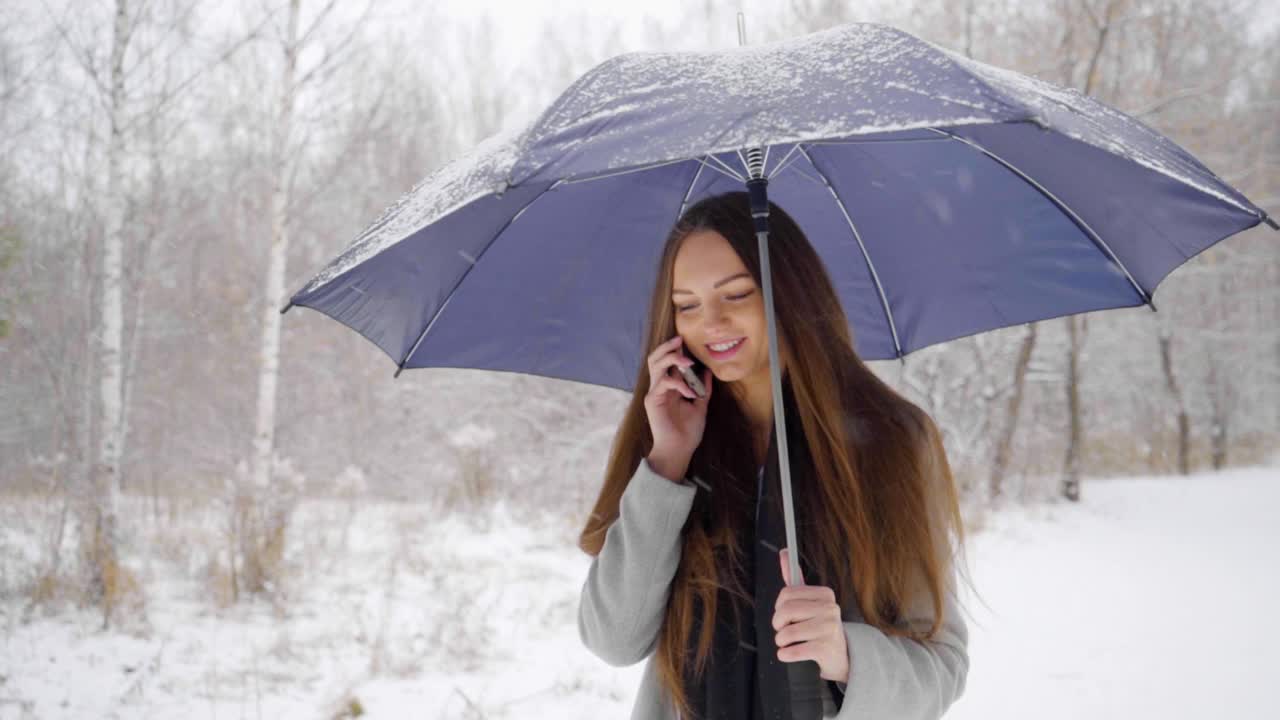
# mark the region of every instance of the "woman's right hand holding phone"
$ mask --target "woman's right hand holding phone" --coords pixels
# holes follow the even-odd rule
[[[695,362],[682,353],[682,337],[677,335],[656,348],[647,358],[650,375],[650,387],[644,401],[654,443],[648,459],[654,470],[665,477],[677,482],[683,479],[694,451],[700,443],[705,429],[707,409],[713,386],[710,368],[705,368],[701,379],[706,390],[706,396],[699,398],[680,375],[676,365],[691,366]]]

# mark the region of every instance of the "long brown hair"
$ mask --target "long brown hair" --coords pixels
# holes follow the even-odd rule
[[[927,640],[940,630],[952,556],[951,535],[963,546],[964,530],[955,486],[938,428],[927,413],[880,380],[856,355],[845,314],[822,261],[792,217],[770,202],[770,263],[788,428],[798,423],[804,440],[798,448],[788,429],[797,535],[807,584],[830,586],[842,608],[854,602],[866,622],[889,634]],[[682,533],[682,550],[655,650],[658,677],[684,716],[691,714],[682,679],[690,661],[697,676],[704,671],[712,642],[719,588],[749,599],[728,565],[742,562],[733,539],[750,517],[750,488],[756,474],[751,427],[734,394],[718,388],[710,400],[705,433],[690,462],[689,475],[702,481]],[[732,192],[704,199],[687,209],[669,233],[658,265],[649,313],[646,355],[677,333],[671,297],[675,257],[685,238],[696,230],[715,230],[728,241],[761,288],[759,253],[746,192]],[[601,551],[607,530],[618,517],[621,494],[653,442],[643,400],[651,387],[647,365],[642,359],[632,397],[613,442],[602,488],[578,543],[592,558]],[[924,634],[899,626],[900,612],[914,592],[932,594],[933,624]],[[687,657],[694,612],[703,613],[696,657]]]

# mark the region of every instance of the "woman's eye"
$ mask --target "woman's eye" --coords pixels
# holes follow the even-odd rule
[[[728,300],[736,301],[741,300],[753,294],[754,291],[747,291],[745,293],[733,296],[726,296]],[[680,312],[697,307],[696,305],[688,305],[684,306],[677,306],[677,312]]]

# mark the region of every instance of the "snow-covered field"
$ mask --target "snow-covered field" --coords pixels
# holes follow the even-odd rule
[[[178,527],[152,521],[127,556],[146,589],[146,608],[125,627],[103,633],[96,613],[67,610],[24,618],[24,602],[12,598],[0,604],[0,719],[17,718],[542,718],[626,718],[642,665],[612,669],[580,646],[576,628],[577,601],[589,559],[574,548],[571,523],[517,524],[501,503],[484,519],[434,518],[425,506],[307,502],[296,520],[280,604],[249,603],[218,611],[208,573],[209,549],[217,545],[216,516],[187,515]],[[1280,675],[1280,521],[1280,468],[1268,467],[1171,478],[1087,480],[1082,503],[1015,507],[990,515],[970,537],[969,562],[980,599],[963,586],[971,634],[969,686],[947,718],[1280,718],[1270,691]],[[13,580],[31,550],[10,503],[0,530],[0,579]]]

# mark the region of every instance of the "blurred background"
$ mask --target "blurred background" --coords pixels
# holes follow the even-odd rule
[[[455,369],[414,369],[393,380],[395,362],[350,330],[310,309],[270,316],[385,208],[431,172],[492,133],[526,125],[579,75],[619,52],[712,50],[737,46],[736,12],[744,11],[749,45],[781,40],[851,22],[884,22],[984,62],[1078,89],[1164,132],[1263,208],[1280,215],[1280,0],[995,0],[607,2],[368,1],[14,0],[0,5],[0,624],[0,717],[145,717],[197,706],[202,712],[323,717],[385,716],[500,717],[546,713],[624,716],[638,675],[618,675],[577,646],[573,625],[585,558],[573,546],[603,476],[605,456],[628,397],[617,390],[536,377]],[[1250,482],[1275,487],[1280,457],[1280,235],[1262,226],[1233,237],[1172,272],[1153,296],[1159,313],[1140,307],[1019,326],[942,344],[873,368],[940,423],[972,533],[1018,516],[1033,535],[1044,510],[1113,496],[1104,487],[1129,478],[1176,480],[1254,468]],[[506,681],[500,702],[484,679],[544,654],[576,659],[557,674]],[[975,690],[954,712],[999,715]],[[1247,535],[1248,547],[1274,547],[1274,535]],[[1262,711],[1244,696],[1237,717]]]

